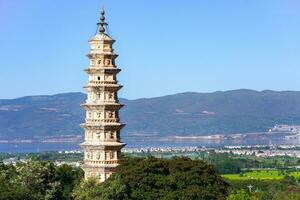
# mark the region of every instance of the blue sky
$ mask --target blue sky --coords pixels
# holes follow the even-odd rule
[[[87,82],[87,77],[83,70],[88,64],[87,54],[89,49],[88,40],[95,32],[100,9],[104,3],[110,34],[116,39],[115,51],[120,55],[117,62],[118,66],[123,70],[119,75],[119,80],[124,86],[119,95],[130,99],[159,96],[189,91],[200,92],[207,92],[245,88],[259,90],[269,89],[276,90],[300,90],[300,0],[294,0],[180,0],[147,0],[108,0],[104,1],[94,0],[77,1],[63,0],[0,0],[0,98],[13,98],[27,95],[48,94],[83,91],[82,87]]]

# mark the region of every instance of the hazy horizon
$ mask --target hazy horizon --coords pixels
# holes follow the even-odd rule
[[[218,90],[209,92],[193,91],[184,91],[176,93],[164,94],[163,94],[159,96],[141,97],[137,98],[126,98],[122,96],[118,97],[120,98],[130,100],[144,99],[157,98],[166,96],[170,96],[180,94],[190,93],[203,94],[207,94],[219,92],[241,91],[245,91],[264,92],[268,91],[275,92],[300,92],[300,90],[273,90],[267,89],[261,90],[257,90],[245,88],[238,88],[240,89],[224,90]],[[79,93],[86,94],[86,92],[82,91],[72,91],[68,92],[64,92],[47,94],[31,94],[17,97],[9,98],[0,98],[0,100],[11,100],[25,97],[44,96],[51,96],[64,94],[73,93]]]

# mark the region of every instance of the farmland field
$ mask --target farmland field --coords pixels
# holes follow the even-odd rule
[[[252,179],[263,180],[270,179],[279,180],[284,178],[284,176],[289,175],[287,176],[292,176],[297,179],[299,179],[300,177],[300,171],[288,172],[286,172],[278,170],[259,170],[255,171],[252,171],[239,174],[226,174],[221,176],[223,177],[230,180],[247,180]]]

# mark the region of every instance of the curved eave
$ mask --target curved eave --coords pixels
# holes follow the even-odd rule
[[[112,89],[117,88],[121,89],[123,86],[124,85],[114,84],[100,84],[96,85],[98,84],[95,84],[91,85],[93,84],[89,84],[83,87],[86,88],[100,88],[107,89],[105,88]]]
[[[117,142],[103,142],[102,144],[98,143],[100,144],[90,144],[83,142],[85,143],[80,144],[80,147],[84,149],[101,150],[119,150],[123,148],[123,147],[127,145],[125,143]]]
[[[92,123],[94,124],[88,123],[83,123],[79,125],[83,128],[99,129],[107,130],[106,129],[106,128],[111,129],[109,128],[114,128],[118,130],[121,130],[126,124],[120,122],[118,123],[97,123],[99,124]]]
[[[127,143],[119,142],[107,142],[91,143],[84,142],[79,145],[81,146],[86,146],[94,148],[94,147],[98,148],[97,147],[101,148],[102,147],[122,147],[120,146],[124,147],[126,144]]]
[[[115,109],[119,110],[120,109],[124,106],[124,104],[112,103],[105,103],[103,102],[102,104],[98,103],[100,104],[94,103],[96,104],[92,103],[85,103],[80,105],[87,110],[93,108],[104,108],[106,111],[106,109],[108,110]]]
[[[88,68],[83,70],[88,74],[99,73],[111,73],[113,74],[118,73],[122,70],[120,68],[114,67],[102,67],[98,68]]]
[[[97,168],[101,169],[106,168],[113,168],[113,169],[117,167],[119,164],[101,164],[95,165],[83,164],[80,166],[84,169],[93,169]]]
[[[94,90],[99,91],[117,91],[119,90],[124,86],[120,85],[107,85],[91,86],[87,85],[87,86],[82,87],[88,91],[93,91],[93,90],[96,91]],[[90,88],[91,90],[89,90]]]
[[[101,58],[102,56],[114,59],[115,59],[120,55],[113,53],[115,52],[91,52],[86,55],[89,59]]]

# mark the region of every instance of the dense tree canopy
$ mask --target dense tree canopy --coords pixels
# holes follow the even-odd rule
[[[146,158],[134,158],[130,157],[121,159],[121,165],[117,168],[117,172],[106,181],[100,184],[96,179],[91,179],[87,181],[83,181],[83,171],[79,168],[70,166],[65,164],[58,166],[52,162],[46,161],[37,161],[31,159],[24,163],[19,163],[15,166],[11,165],[5,165],[0,162],[0,200],[161,200],[226,200],[286,200],[300,200],[300,190],[298,182],[294,177],[287,176],[283,179],[279,180],[227,180],[228,183],[219,175],[212,165],[200,160],[193,160],[183,157],[177,157],[170,159],[163,159],[150,157]],[[253,186],[251,194],[247,187],[251,184]],[[220,162],[222,165],[223,167],[224,162]],[[226,170],[225,165],[222,169]]]
[[[55,166],[53,162],[44,162],[38,161],[30,160],[25,163],[18,163],[17,166],[0,164],[0,200],[45,200],[67,200],[72,199],[71,193],[75,185],[79,183],[82,178],[83,173],[81,169],[72,167],[67,165]]]
[[[94,184],[92,180],[84,184],[75,191],[75,200],[81,200],[88,199],[87,197],[95,199],[102,194],[102,199],[122,199],[139,200],[143,199],[148,200],[157,200],[161,199],[168,200],[190,200],[199,199],[203,200],[226,199],[228,192],[229,185],[218,175],[213,166],[206,163],[200,160],[192,160],[188,158],[184,158],[162,159],[150,157],[151,158],[132,158],[123,160],[121,164],[118,168],[118,172],[102,185]],[[96,193],[94,188],[98,188]],[[96,196],[91,196],[93,194]]]
[[[249,198],[251,198],[250,196],[246,191],[242,190],[238,190],[233,192],[228,196],[227,200],[252,200]]]

